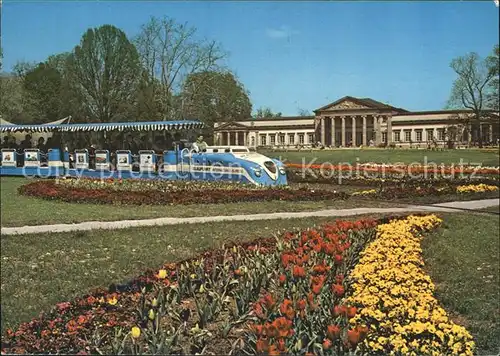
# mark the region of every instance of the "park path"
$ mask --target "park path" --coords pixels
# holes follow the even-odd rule
[[[369,208],[371,207],[348,209],[332,209],[315,211],[297,212],[288,212],[242,215],[220,216],[191,217],[187,218],[161,218],[138,220],[127,220],[103,222],[93,221],[71,224],[38,225],[34,226],[12,227],[1,227],[1,235],[18,235],[23,234],[83,231],[103,229],[121,229],[148,226],[158,226],[229,221],[248,221],[281,219],[315,217],[339,217],[352,216],[366,214],[389,213],[432,212],[457,212],[457,209],[467,209],[474,210],[500,205],[500,199],[487,199],[485,200],[462,201],[443,203],[425,206],[417,205],[408,205],[400,207],[388,208]]]

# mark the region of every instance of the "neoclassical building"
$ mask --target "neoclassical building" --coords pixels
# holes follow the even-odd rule
[[[227,145],[246,145],[250,147],[310,146],[318,142],[325,146],[340,147],[376,146],[393,144],[399,146],[425,147],[431,142],[443,146],[451,139],[458,145],[471,145],[481,137],[483,142],[496,144],[499,137],[499,126],[498,113],[493,118],[478,125],[469,125],[468,129],[463,129],[464,119],[472,115],[470,110],[457,110],[410,112],[404,109],[391,106],[372,99],[347,96],[314,111],[314,116],[285,117],[265,119],[249,119],[244,121],[221,123],[215,125],[215,136],[216,144]]]

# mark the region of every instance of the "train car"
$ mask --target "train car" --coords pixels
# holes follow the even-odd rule
[[[159,155],[152,150],[140,150],[135,155],[127,150],[118,150],[114,152],[97,148],[91,155],[87,149],[77,149],[73,152],[50,149],[46,154],[36,149],[27,149],[22,152],[14,149],[3,148],[0,158],[0,175],[7,175],[33,177],[83,177],[102,178],[187,180],[228,181],[267,186],[287,184],[286,171],[282,162],[251,151],[246,146],[209,146],[202,153],[191,149],[179,149],[167,150]],[[52,130],[62,132],[87,131],[106,131],[131,129],[135,131],[190,130],[201,128],[202,124],[198,121],[186,121],[170,122],[94,124],[62,124],[51,127],[44,125],[31,125],[27,127],[23,125],[13,125],[2,127],[0,131],[25,131]]]

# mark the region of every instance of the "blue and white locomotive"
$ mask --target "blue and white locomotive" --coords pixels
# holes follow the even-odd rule
[[[166,150],[161,155],[152,150],[139,150],[135,156],[129,150],[117,150],[113,152],[97,149],[91,155],[87,149],[77,149],[73,152],[59,149],[49,149],[46,154],[37,149],[31,148],[22,151],[8,148],[2,148],[0,172],[0,176],[63,177],[85,177],[102,178],[187,180],[228,181],[270,186],[287,184],[285,165],[278,160],[270,158],[256,152],[251,152],[246,146],[210,146],[201,152],[189,148]],[[189,130],[202,128],[203,124],[197,121],[165,121],[142,123],[143,122],[96,124],[21,125],[1,125],[0,132],[41,132],[52,131],[57,132],[129,130],[136,131]]]

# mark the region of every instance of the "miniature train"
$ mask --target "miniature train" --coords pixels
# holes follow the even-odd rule
[[[86,149],[77,150],[70,156],[69,151],[62,152],[58,149],[51,149],[45,154],[36,149],[25,149],[22,156],[14,149],[1,149],[0,176],[17,176],[49,178],[56,177],[124,178],[182,180],[231,181],[265,186],[286,185],[287,179],[284,164],[278,160],[270,158],[255,152],[250,152],[246,146],[212,146],[199,153],[189,149],[164,151],[162,155],[158,155],[152,150],[140,150],[137,156],[126,150],[120,150],[112,152],[105,150],[96,150],[92,156]]]

